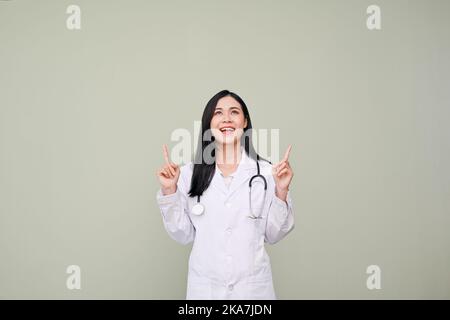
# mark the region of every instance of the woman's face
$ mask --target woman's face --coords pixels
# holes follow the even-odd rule
[[[243,133],[243,129],[246,128],[247,124],[241,105],[231,96],[226,96],[220,99],[219,99],[211,121],[210,126],[212,133],[215,138],[216,143],[229,144],[239,141]]]

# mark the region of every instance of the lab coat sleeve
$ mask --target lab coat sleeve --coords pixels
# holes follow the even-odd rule
[[[163,195],[160,188],[157,193],[157,200],[162,216],[164,226],[170,237],[181,244],[187,244],[193,241],[195,237],[195,229],[190,219],[187,209],[187,195],[185,191],[184,180],[181,174],[177,186],[177,190],[175,193],[168,195]]]
[[[267,217],[267,221],[265,233],[265,241],[270,244],[275,244],[286,236],[289,232],[293,230],[294,226],[294,219],[292,201],[289,192],[287,196],[286,201],[280,199],[275,195],[275,191],[271,196],[271,200],[269,204],[269,208]]]

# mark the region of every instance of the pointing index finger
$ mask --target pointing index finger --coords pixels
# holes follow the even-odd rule
[[[283,161],[287,161],[292,147],[290,144],[284,156]]]
[[[163,147],[164,161],[165,159],[166,164],[170,165],[169,155],[168,152],[167,145],[164,144]]]

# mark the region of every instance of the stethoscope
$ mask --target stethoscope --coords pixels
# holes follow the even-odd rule
[[[252,219],[262,219],[262,218],[259,213],[258,217],[253,213],[252,206],[252,196],[251,198],[252,190],[252,185],[253,181],[257,178],[261,178],[264,183],[264,194],[263,203],[265,203],[266,196],[267,190],[267,182],[264,176],[260,174],[260,167],[258,161],[256,161],[257,167],[257,174],[251,177],[249,183],[249,202],[250,214],[248,217]],[[192,207],[191,212],[193,214],[198,216],[202,215],[205,211],[205,209],[204,205],[200,202],[200,195],[198,195],[197,198],[197,203]]]

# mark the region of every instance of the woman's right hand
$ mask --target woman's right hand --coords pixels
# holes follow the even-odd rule
[[[175,193],[177,189],[177,184],[180,174],[180,170],[179,166],[175,164],[170,161],[167,146],[163,144],[163,152],[165,163],[163,167],[158,170],[157,175],[161,188],[163,195],[167,195]]]

